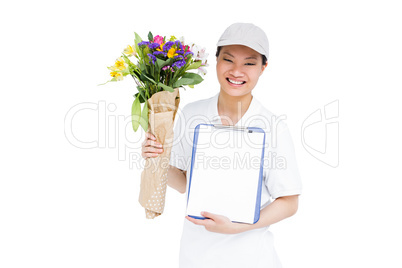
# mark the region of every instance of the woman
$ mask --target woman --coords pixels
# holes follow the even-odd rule
[[[260,127],[267,130],[266,156],[274,156],[276,160],[264,161],[264,181],[261,196],[261,209],[259,221],[252,225],[232,222],[224,215],[217,215],[203,211],[202,215],[208,219],[202,220],[186,217],[181,241],[180,260],[180,268],[209,267],[254,267],[281,267],[273,246],[273,240],[272,235],[268,229],[269,225],[280,221],[296,213],[298,206],[298,196],[301,192],[301,183],[297,168],[292,141],[286,124],[263,107],[260,102],[253,97],[252,91],[256,86],[259,78],[267,67],[268,49],[268,40],[264,32],[258,27],[252,24],[242,23],[236,23],[227,28],[220,38],[216,55],[217,63],[216,67],[220,90],[214,97],[194,102],[185,106],[177,120],[174,131],[175,135],[168,174],[168,185],[181,193],[185,193],[187,188],[187,172],[190,168],[190,163],[192,148],[192,132],[197,124],[202,123]],[[147,133],[142,149],[142,154],[144,158],[157,156],[164,150],[152,134]]]

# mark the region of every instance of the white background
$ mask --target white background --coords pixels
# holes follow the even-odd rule
[[[109,79],[107,66],[111,66],[126,45],[133,44],[134,30],[144,38],[150,29],[154,34],[182,36],[208,49],[210,66],[205,82],[193,89],[181,90],[182,104],[217,94],[219,89],[215,73],[215,44],[223,30],[233,22],[252,22],[265,30],[270,40],[269,65],[253,94],[270,110],[278,115],[285,114],[294,140],[304,187],[298,214],[272,226],[278,253],[285,267],[401,267],[400,249],[401,233],[400,163],[401,157],[400,97],[402,65],[401,10],[395,1],[234,1],[7,1],[0,10],[1,44],[1,82],[0,114],[1,118],[0,221],[0,267],[177,267],[179,243],[184,216],[184,196],[169,188],[164,215],[149,221],[138,202],[141,169],[130,165],[127,154],[138,155],[144,132],[134,133],[125,118],[129,116],[135,88],[132,80],[98,86]],[[336,100],[339,100],[339,166],[334,168],[312,157],[302,145],[301,128],[304,120],[313,112]],[[108,120],[98,119],[98,110],[87,109],[76,114],[70,128],[77,139],[88,142],[98,140],[98,148],[86,149],[76,147],[65,137],[65,119],[71,109],[83,103],[89,107],[104,104],[111,109],[106,111]],[[120,116],[126,124],[115,125]],[[117,148],[113,143],[129,147]],[[98,121],[105,125],[98,130]],[[97,137],[109,137],[106,142]]]

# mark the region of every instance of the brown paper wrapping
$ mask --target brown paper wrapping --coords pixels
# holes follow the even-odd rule
[[[141,182],[139,200],[140,204],[145,208],[146,218],[152,219],[162,214],[164,209],[167,184],[167,175],[169,164],[171,150],[174,136],[173,129],[175,116],[180,102],[179,89],[177,88],[173,92],[163,91],[153,94],[151,98],[148,101],[148,105],[149,111],[148,116],[149,120],[148,131],[156,137],[157,141],[163,144],[163,152],[157,157],[146,158],[145,166],[141,176]]]

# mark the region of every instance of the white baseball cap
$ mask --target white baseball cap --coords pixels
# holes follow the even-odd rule
[[[227,28],[221,36],[216,46],[239,45],[243,45],[248,47],[264,55],[268,58],[269,52],[269,44],[268,39],[264,31],[260,28],[251,23],[234,23]]]

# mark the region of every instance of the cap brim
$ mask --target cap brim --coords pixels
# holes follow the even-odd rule
[[[261,54],[266,56],[268,59],[268,55],[267,54],[261,46],[255,43],[246,41],[244,40],[234,40],[236,41],[230,40],[222,40],[217,43],[218,48],[220,46],[237,45],[241,45],[246,46],[252,49]]]

